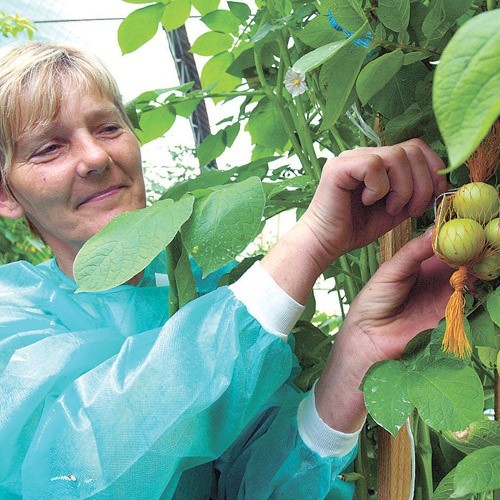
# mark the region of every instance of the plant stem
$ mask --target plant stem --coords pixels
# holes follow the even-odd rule
[[[359,264],[361,277],[363,284],[363,286],[367,283],[370,278],[370,273],[368,257],[368,248],[366,247],[362,247],[360,255],[361,255]]]
[[[442,53],[431,50],[422,47],[399,43],[387,40],[375,39],[371,42],[376,45],[389,46],[402,49],[406,49],[412,51],[422,52],[429,55],[434,56],[441,56]]]
[[[321,175],[321,169],[315,152],[310,130],[307,124],[306,114],[300,97],[297,97],[292,103],[296,106],[289,110],[296,127],[300,140],[308,154],[310,163],[314,174],[313,176],[318,182]],[[278,43],[280,50],[280,57],[288,67],[292,66],[286,44],[284,38],[283,32],[278,38]],[[282,93],[277,95],[281,99]],[[297,110],[297,114],[294,116],[295,109]]]
[[[415,414],[414,417],[415,427],[415,437],[416,448],[415,452],[416,464],[420,473],[420,479],[419,483],[422,490],[422,499],[427,500],[432,498],[433,489],[432,468],[432,448],[430,440],[430,433],[428,427],[419,416]]]
[[[374,275],[378,268],[377,251],[377,243],[373,242],[368,245],[368,258],[370,273],[370,277]]]
[[[471,356],[472,360],[474,361],[476,365],[478,370],[493,383],[495,382],[495,379],[493,375],[486,369],[481,361],[477,355],[473,352]]]
[[[355,496],[356,500],[368,500],[368,488],[369,468],[367,450],[366,425],[362,430],[359,436],[358,443],[359,446],[357,455],[355,461],[355,471],[364,477],[358,481],[355,491]]]
[[[180,256],[180,247],[179,249],[180,237],[178,233],[166,247],[167,261],[167,273],[169,281],[168,307],[169,317],[172,317],[179,308],[179,301],[177,281],[176,279],[175,272]]]
[[[276,107],[280,115],[282,122],[292,146],[300,161],[306,173],[314,179],[314,174],[308,159],[304,154],[301,146],[295,135],[295,131],[293,127],[290,123],[290,117],[286,115],[286,111],[281,101],[273,91],[272,87],[268,84],[263,71],[260,53],[260,50],[254,50],[254,58],[256,70],[262,87],[266,95],[273,103]]]
[[[346,255],[344,255],[339,258],[339,263],[344,273],[345,283],[344,289],[346,294],[346,298],[349,304],[351,304],[355,297],[357,293],[357,288],[351,276],[352,274]]]

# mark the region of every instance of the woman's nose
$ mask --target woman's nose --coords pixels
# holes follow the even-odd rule
[[[87,177],[93,172],[100,174],[111,165],[111,159],[108,153],[100,142],[92,136],[80,138],[77,148],[78,159],[77,172],[81,177]]]

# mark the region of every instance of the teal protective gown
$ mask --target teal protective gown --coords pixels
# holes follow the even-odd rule
[[[217,276],[197,281],[200,296],[168,319],[167,306],[168,286],[156,286],[155,275],[165,269],[160,256],[147,269],[139,286],[122,285],[106,292],[74,294],[76,284],[59,270],[54,260],[35,267],[22,261],[0,267],[0,498],[51,499],[84,498],[117,499],[291,498],[296,499],[351,498],[353,485],[335,479],[354,459],[355,450],[340,458],[322,457],[307,447],[297,432],[297,407],[304,396],[289,381],[295,359],[288,343],[266,331],[226,286],[213,290]]]

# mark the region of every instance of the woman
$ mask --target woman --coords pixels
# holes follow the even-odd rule
[[[38,267],[18,262],[0,268],[0,435],[3,459],[0,469],[1,498],[265,498],[281,496],[285,498],[350,498],[353,487],[335,479],[354,459],[357,435],[367,415],[359,385],[367,369],[376,361],[398,357],[414,334],[438,324],[448,297],[448,270],[431,258],[429,235],[412,241],[393,260],[384,265],[352,305],[326,367],[314,390],[304,395],[291,385],[293,356],[286,340],[316,279],[330,263],[344,253],[367,244],[409,216],[419,216],[446,187],[446,180],[437,173],[444,164],[424,142],[415,140],[391,147],[350,150],[326,163],[316,195],[304,216],[264,259],[230,287],[222,287],[189,303],[169,319],[165,306],[169,287],[155,285],[155,275],[163,270],[161,256],[132,281],[107,292],[76,294],[71,266],[80,247],[117,214],[146,206],[139,148],[114,81],[100,62],[78,49],[57,45],[33,43],[11,49],[0,58],[0,215],[11,218],[24,216],[52,249],[56,258]],[[423,299],[433,277],[432,301]]]

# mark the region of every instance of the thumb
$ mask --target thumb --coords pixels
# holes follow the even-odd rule
[[[432,225],[426,232],[410,241],[406,244],[389,260],[384,263],[380,268],[382,275],[389,279],[390,281],[397,280],[410,276],[418,272],[421,264],[428,259],[433,256],[432,241],[432,236],[435,228]]]

